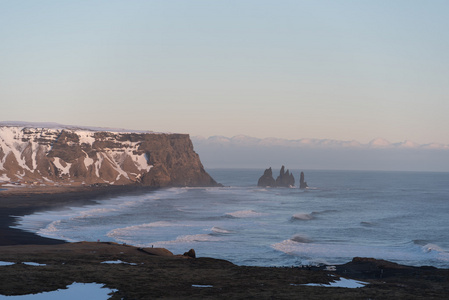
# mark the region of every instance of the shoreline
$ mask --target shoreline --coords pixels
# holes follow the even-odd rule
[[[53,210],[61,207],[76,206],[95,205],[97,200],[103,200],[111,197],[123,195],[136,195],[145,193],[156,190],[158,188],[130,185],[122,186],[96,186],[90,187],[69,186],[51,187],[23,187],[11,188],[0,190],[0,246],[13,245],[51,245],[67,243],[66,241],[62,240],[44,237],[38,235],[34,233],[19,229],[9,227],[15,225],[18,217],[32,214],[41,211]]]
[[[172,253],[165,248],[142,248],[110,242],[78,242],[74,243],[39,236],[31,232],[8,227],[15,224],[17,217],[60,207],[92,205],[97,201],[120,195],[137,195],[157,190],[153,188],[138,186],[109,186],[105,187],[87,187],[25,188],[0,190],[0,262],[14,262],[14,264],[0,267],[5,280],[0,286],[0,295],[19,295],[44,292],[64,288],[74,282],[97,282],[116,290],[110,299],[130,298],[135,299],[162,298],[176,299],[192,298],[215,299],[219,298],[240,299],[251,297],[263,299],[275,298],[280,299],[306,298],[321,299],[375,299],[446,299],[449,295],[449,269],[441,269],[433,267],[413,267],[371,258],[355,258],[350,262],[329,268],[300,266],[282,267],[239,266],[225,260],[204,257],[194,258]],[[329,288],[329,283],[347,279],[363,281],[365,285],[358,288]],[[104,261],[123,262],[105,265]],[[37,263],[38,266],[29,265],[25,262]]]

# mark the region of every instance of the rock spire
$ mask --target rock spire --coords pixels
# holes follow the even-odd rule
[[[299,185],[300,189],[306,189],[308,187],[307,182],[305,182],[304,172],[301,172],[300,177],[300,181]]]
[[[276,186],[276,182],[273,177],[271,167],[264,171],[264,174],[259,178],[258,182],[258,186],[267,187],[267,186],[271,187],[275,187]]]
[[[295,180],[293,174],[290,173],[288,169],[285,172],[285,168],[286,167],[282,166],[280,172],[280,173],[276,180],[276,186],[281,187],[291,187],[295,185]]]

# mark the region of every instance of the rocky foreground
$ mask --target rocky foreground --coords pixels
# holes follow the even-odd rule
[[[280,268],[237,266],[227,261],[208,258],[193,258],[181,255],[174,255],[166,249],[158,248],[140,248],[112,243],[82,242],[56,245],[38,245],[0,246],[0,261],[16,263],[0,267],[0,295],[18,295],[63,289],[74,282],[85,283],[103,283],[106,287],[117,290],[110,295],[110,299],[306,299],[447,299],[449,295],[449,271],[430,267],[410,267],[379,260],[358,258],[349,263],[336,267],[336,271],[326,271],[321,268],[291,267]],[[310,283],[327,283],[337,280],[341,277],[357,279],[370,283],[360,288],[344,288],[312,286],[303,285]],[[23,264],[24,262],[34,262],[40,265]],[[113,261],[122,263],[103,263],[106,261]]]

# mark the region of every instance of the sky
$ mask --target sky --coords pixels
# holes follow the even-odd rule
[[[351,0],[344,1],[300,0],[289,1],[243,0],[115,1],[0,0],[0,121],[30,121],[186,133],[208,137],[218,135],[230,137],[241,134],[260,138],[273,137],[288,139],[313,138],[322,139],[355,140],[364,143],[379,137],[395,142],[410,140],[420,144],[435,143],[449,144],[449,17],[449,0],[422,1],[406,0],[373,1]]]

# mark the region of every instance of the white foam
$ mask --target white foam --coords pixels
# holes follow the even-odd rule
[[[108,237],[112,237],[116,238],[120,236],[123,236],[131,234],[130,233],[142,230],[160,227],[162,227],[182,226],[183,225],[175,224],[170,222],[164,221],[159,221],[150,223],[143,224],[130,226],[121,228],[117,228],[110,231],[107,234]]]
[[[310,214],[304,213],[296,213],[298,214],[294,214],[292,218],[294,219],[301,220],[312,220],[313,218],[314,217]]]
[[[197,234],[193,235],[186,235],[178,236],[175,240],[167,241],[159,241],[153,244],[159,246],[163,245],[178,244],[190,244],[200,242],[217,242],[221,241],[221,239],[217,237],[207,234]]]
[[[347,244],[339,244],[335,243],[331,244],[315,243],[299,243],[289,239],[272,245],[273,248],[284,253],[297,256],[313,264],[325,261],[328,264],[337,264],[346,262],[357,256],[366,257],[372,257],[378,259],[382,259],[411,264],[414,262],[434,260],[449,262],[449,253],[434,245],[431,246],[405,245],[395,247],[393,246],[371,246]]]
[[[142,236],[143,238],[150,236],[154,239],[158,228],[171,228],[169,227],[185,228],[190,226],[187,224],[178,224],[170,222],[164,221],[157,221],[157,222],[135,225],[119,228],[114,229],[107,232],[106,236],[113,239],[118,242],[124,243],[131,244],[135,246],[145,247],[149,245],[154,245],[154,243],[142,240]],[[150,235],[149,232],[154,233]]]
[[[16,264],[14,262],[10,262],[0,261],[0,266],[8,266]]]
[[[311,241],[311,239],[306,235],[301,234],[297,234],[295,235],[290,239],[293,241],[299,243],[310,243]]]
[[[231,233],[233,232],[225,229],[223,229],[219,227],[213,227],[211,230],[211,231],[216,233],[227,234]]]
[[[227,213],[225,214],[236,218],[246,218],[259,217],[268,215],[269,214],[253,211],[255,210],[240,210],[242,211],[238,211]]]

